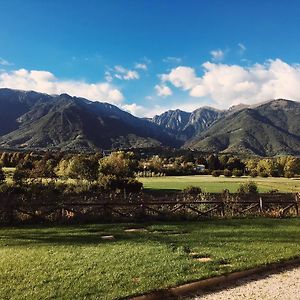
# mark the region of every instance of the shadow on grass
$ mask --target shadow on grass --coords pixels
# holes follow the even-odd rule
[[[228,244],[244,245],[245,247],[251,243],[291,243],[300,244],[300,237],[299,230],[300,220],[294,219],[290,220],[286,219],[282,220],[266,219],[234,219],[232,220],[206,220],[199,222],[186,222],[149,224],[102,224],[55,227],[56,226],[48,227],[43,226],[35,227],[30,226],[26,227],[0,229],[0,247],[4,244],[7,246],[17,246],[34,244],[77,245],[121,244],[125,242],[135,244],[141,244],[157,243],[169,246],[176,247],[184,246],[188,245],[190,248],[197,247],[202,243],[206,247],[217,247],[225,243]],[[142,232],[124,232],[124,228],[141,227],[147,228],[148,231]],[[104,240],[100,237],[104,235],[112,235],[116,238],[112,240]],[[289,231],[287,226],[292,226]]]

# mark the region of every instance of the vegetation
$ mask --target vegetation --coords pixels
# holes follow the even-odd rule
[[[209,277],[279,261],[300,257],[300,219],[259,219],[210,220],[192,223],[137,224],[83,225],[79,226],[0,228],[0,299],[39,299],[43,298],[68,299],[100,298],[109,300],[176,285],[198,279]],[[143,225],[147,231],[137,232],[123,232],[127,228],[137,228]],[[101,239],[102,235],[112,235],[116,238],[112,240]],[[212,261],[202,262],[197,258],[208,257]]]

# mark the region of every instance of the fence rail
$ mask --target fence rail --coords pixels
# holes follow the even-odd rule
[[[11,224],[21,222],[54,222],[77,221],[132,221],[152,219],[164,220],[178,218],[192,218],[237,216],[262,215],[277,217],[299,215],[300,194],[260,194],[255,196],[234,194],[214,194],[184,195],[179,193],[171,195],[156,197],[145,194],[123,196],[101,195],[89,197],[84,197],[44,198],[34,197],[34,199],[25,199],[15,196],[11,196],[5,199],[0,199],[0,223]]]

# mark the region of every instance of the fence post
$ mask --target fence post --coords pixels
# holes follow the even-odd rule
[[[225,215],[225,205],[223,200],[222,199],[221,206],[221,216],[224,217]]]
[[[298,202],[299,204],[300,197],[300,195],[299,197],[300,193],[296,193],[295,196],[295,207],[297,216],[299,215]]]
[[[263,201],[262,197],[259,197],[259,204],[260,212],[264,211],[263,210]]]

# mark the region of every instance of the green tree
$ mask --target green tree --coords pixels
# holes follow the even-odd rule
[[[99,166],[98,160],[94,159],[90,159],[82,156],[76,156],[71,160],[69,168],[69,175],[71,178],[78,179],[84,179],[90,181],[92,181],[97,180],[98,176],[98,172]]]
[[[138,163],[136,159],[134,157],[134,153],[130,152],[125,153],[124,151],[117,151],[119,152],[114,152],[109,155],[110,156],[105,157],[100,160],[100,165],[99,170],[101,175],[113,175],[117,177],[118,178],[132,178],[134,177],[134,173],[137,169],[138,167]]]

